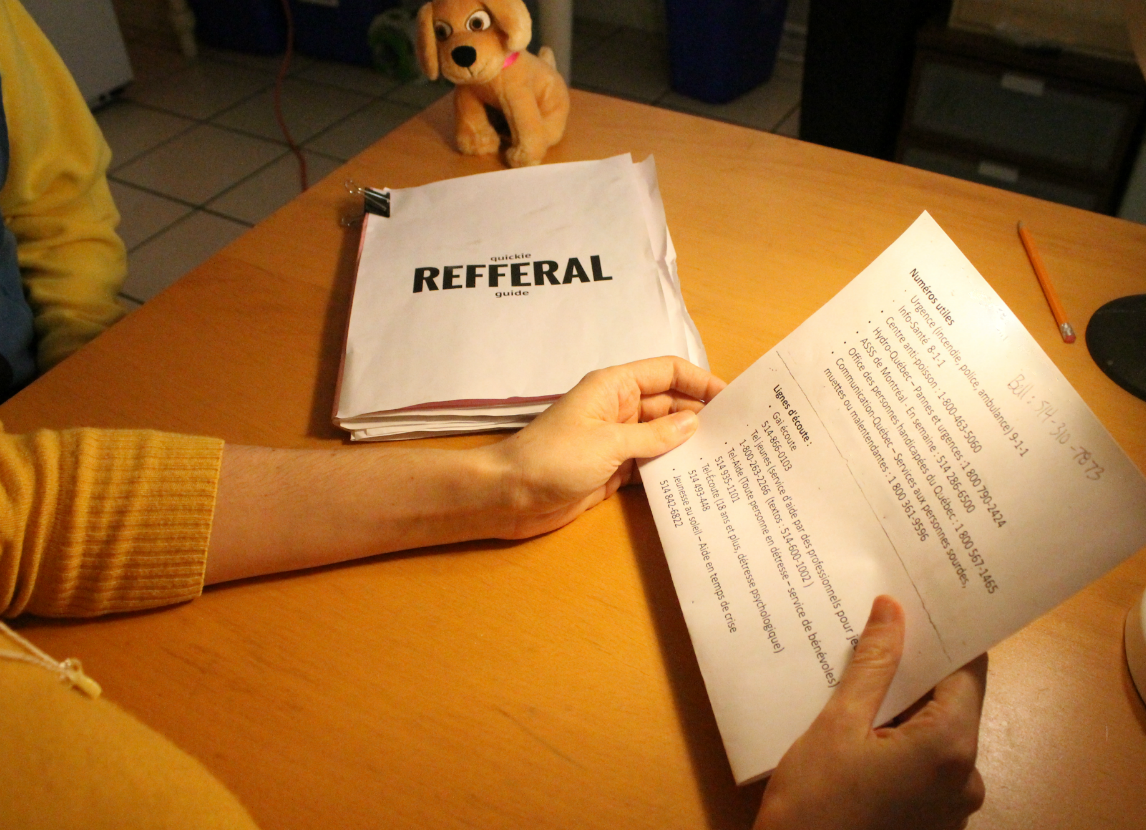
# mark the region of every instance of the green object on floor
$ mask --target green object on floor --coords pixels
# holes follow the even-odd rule
[[[413,80],[421,75],[417,62],[414,44],[415,28],[415,17],[402,8],[390,9],[375,17],[368,30],[368,39],[375,67],[383,73],[402,81]]]

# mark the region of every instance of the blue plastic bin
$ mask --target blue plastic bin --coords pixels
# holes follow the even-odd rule
[[[770,78],[774,69],[789,0],[711,0],[701,3],[691,0],[666,0],[671,78],[673,91],[710,103],[725,103],[747,92]]]
[[[373,60],[368,38],[368,29],[375,16],[386,10],[401,5],[400,0],[340,0],[336,5],[298,0],[290,0],[294,20],[295,46],[299,53],[317,58],[370,66]]]
[[[258,54],[279,54],[285,50],[287,28],[281,0],[187,0],[196,18],[196,38],[201,43],[219,48]]]

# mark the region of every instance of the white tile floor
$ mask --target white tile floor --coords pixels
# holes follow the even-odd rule
[[[129,251],[129,276],[121,298],[127,308],[143,303],[299,193],[297,166],[273,117],[272,94],[280,59],[206,48],[191,62],[180,55],[160,6],[119,2],[117,7],[136,78],[121,97],[95,114],[113,151],[110,186],[123,218],[120,230]],[[786,39],[773,79],[730,104],[714,107],[671,92],[665,35],[578,19],[574,31],[573,86],[794,136],[799,110],[802,47],[797,36]],[[284,119],[307,156],[311,182],[321,178],[449,91],[449,86],[421,81],[401,84],[368,69],[296,56],[283,86]]]

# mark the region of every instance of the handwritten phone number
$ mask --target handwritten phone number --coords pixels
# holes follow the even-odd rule
[[[1040,399],[1034,390],[1034,384],[1019,373],[1006,387],[1017,398],[1025,403],[1034,410],[1036,423],[1047,428],[1047,433],[1051,440],[1070,449],[1077,464],[1083,468],[1083,474],[1087,479],[1097,481],[1103,476],[1104,469],[1085,446],[1072,444],[1072,436],[1067,422],[1055,419],[1059,409],[1046,399]],[[1009,437],[1022,456],[1027,450],[1017,432],[1013,431]]]

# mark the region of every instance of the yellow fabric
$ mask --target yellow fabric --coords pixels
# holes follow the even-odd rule
[[[146,608],[193,598],[201,592],[223,444],[220,440],[147,431],[73,430],[8,436],[0,430],[0,613],[8,617],[22,614],[81,616]],[[102,697],[94,700],[67,686],[49,669],[0,656],[0,756],[13,762],[0,765],[0,826],[22,830],[101,830],[138,829],[252,830],[256,825],[238,801],[200,763]],[[28,653],[0,624],[0,652]]]
[[[141,431],[72,430],[17,436],[0,433],[0,615],[11,617],[24,613],[54,616],[84,616],[146,608],[194,598],[201,592],[222,451],[222,441]],[[105,177],[111,153],[61,59],[16,0],[0,0],[0,78],[10,143],[10,168],[0,195],[0,211],[17,240],[21,278],[35,318],[38,370],[48,369],[123,316],[115,298],[126,274],[126,250],[114,230],[119,220]],[[256,826],[237,800],[198,762],[103,698],[91,701],[41,667],[0,658],[0,756],[11,761],[0,766],[0,825],[24,829],[196,828],[203,830],[250,830]],[[0,652],[23,650],[0,629]]]
[[[251,830],[256,826],[239,802],[197,761],[102,697],[92,700],[60,682],[57,675],[41,667],[0,658],[0,756],[8,760],[0,766],[0,825],[11,830],[178,830]],[[0,652],[22,650],[0,627]]]
[[[201,593],[223,445],[221,440],[155,432],[79,429],[59,432],[43,431],[19,437],[0,432],[0,613],[10,618],[26,612],[44,616],[87,616],[159,606],[194,598]]]
[[[126,274],[125,247],[114,231],[120,220],[105,179],[111,152],[65,65],[17,0],[0,0],[0,73],[11,154],[7,179],[0,191],[0,210],[18,242],[18,259],[28,301],[34,313],[39,371],[45,371],[107,328],[124,314],[115,299]]]

